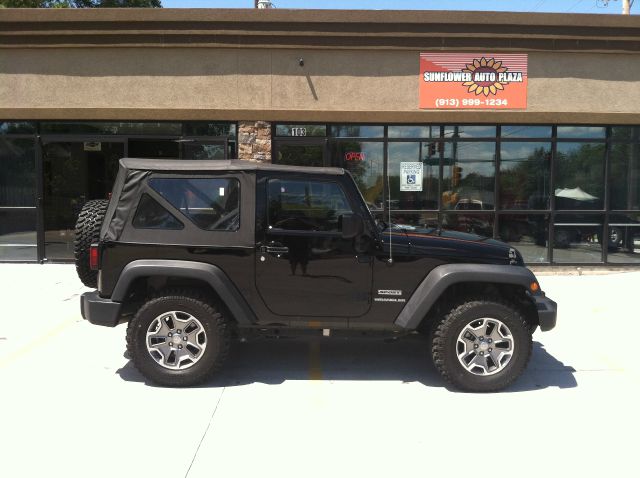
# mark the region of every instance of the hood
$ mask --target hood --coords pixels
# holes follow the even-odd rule
[[[525,265],[521,255],[516,249],[505,243],[494,239],[469,233],[433,228],[420,228],[408,226],[392,225],[390,229],[393,235],[395,244],[406,247],[405,251],[411,255],[426,256],[444,260],[448,262],[466,262],[492,264],[504,264]],[[389,227],[383,231],[383,237],[389,233]]]

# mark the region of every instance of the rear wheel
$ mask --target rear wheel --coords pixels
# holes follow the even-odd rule
[[[509,304],[496,301],[472,300],[455,307],[444,317],[434,325],[432,340],[432,355],[435,366],[445,379],[461,390],[473,392],[489,392],[501,390],[515,381],[525,369],[530,357],[532,345],[531,328],[517,309]]]
[[[91,244],[99,242],[99,234],[106,212],[108,204],[108,200],[91,200],[84,205],[78,217],[75,229],[74,252],[76,269],[78,276],[84,285],[91,288],[97,288],[97,271],[91,270],[89,260],[89,251]]]
[[[228,354],[230,343],[229,327],[226,319],[216,308],[205,299],[192,292],[186,291],[176,291],[150,300],[143,305],[129,324],[127,332],[127,350],[136,368],[148,379],[158,384],[166,386],[190,386],[199,384],[206,380],[221,367]]]

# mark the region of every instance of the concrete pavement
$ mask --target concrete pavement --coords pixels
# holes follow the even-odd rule
[[[0,366],[2,421],[0,443],[3,477],[74,476],[234,477],[257,476],[451,476],[492,473],[520,476],[637,476],[635,457],[640,415],[636,405],[640,384],[640,367],[635,348],[640,272],[582,276],[542,275],[538,277],[545,292],[560,304],[557,329],[534,335],[534,353],[528,370],[515,385],[503,393],[483,395],[458,393],[446,387],[431,365],[423,341],[410,339],[389,344],[375,341],[313,340],[257,341],[236,346],[223,373],[204,386],[190,389],[167,389],[148,385],[124,356],[124,326],[111,329],[97,327],[81,321],[78,296],[84,290],[70,265],[0,265],[0,288],[4,310],[0,317]]]

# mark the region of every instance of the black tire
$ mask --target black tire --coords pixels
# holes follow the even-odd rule
[[[142,374],[147,379],[159,385],[173,387],[184,387],[198,385],[210,378],[213,374],[221,368],[228,355],[230,346],[230,329],[229,322],[215,306],[193,291],[170,291],[163,295],[150,299],[140,308],[135,316],[130,322],[127,329],[127,354],[131,359],[134,365]],[[147,331],[157,317],[171,311],[180,311],[191,315],[196,318],[202,325],[206,334],[206,347],[198,361],[188,368],[182,369],[169,369],[156,362],[147,348]]]
[[[91,200],[84,204],[78,217],[75,229],[74,252],[76,269],[78,276],[84,285],[91,288],[97,288],[97,271],[91,270],[89,262],[89,254],[90,244],[98,242],[100,230],[105,216],[108,204],[108,200]]]
[[[470,300],[455,307],[445,316],[434,324],[431,347],[434,365],[444,378],[455,387],[467,392],[493,392],[501,390],[513,383],[521,374],[526,367],[530,358],[532,347],[531,328],[518,310],[510,304],[491,300]],[[502,370],[490,375],[476,375],[463,367],[457,355],[457,341],[459,335],[467,325],[481,318],[497,319],[510,329],[513,339],[513,354],[510,360]]]

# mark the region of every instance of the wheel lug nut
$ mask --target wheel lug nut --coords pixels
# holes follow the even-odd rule
[[[169,346],[173,346],[173,343],[171,342],[170,341]]]
[[[177,329],[176,332],[177,334],[181,334],[182,331],[179,329]]]
[[[492,352],[492,348],[490,348],[489,347],[488,352]]]
[[[492,339],[488,339],[488,343],[492,343]]]
[[[474,344],[474,349],[477,349],[478,348],[478,344]]]
[[[181,349],[184,347],[181,345],[179,345],[178,348]]]
[[[481,351],[480,354],[482,357],[484,354],[484,352]]]
[[[183,338],[183,341],[187,341],[188,339],[187,335],[186,337],[185,335]]]
[[[480,337],[480,341],[484,341],[484,337]]]

